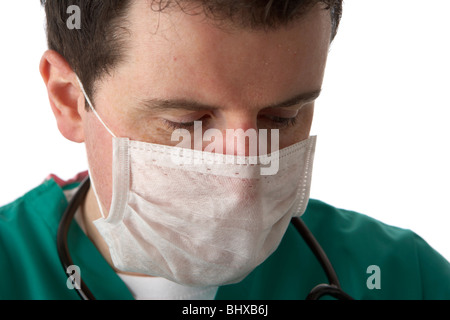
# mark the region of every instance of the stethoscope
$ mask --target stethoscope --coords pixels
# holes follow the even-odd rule
[[[291,221],[297,230],[320,263],[328,279],[329,284],[319,284],[313,288],[307,296],[305,300],[317,300],[326,295],[342,300],[352,300],[354,299],[342,290],[336,273],[330,261],[322,248],[305,224],[300,218],[296,217]],[[68,230],[75,214],[78,209],[82,204],[86,196],[90,186],[90,180],[88,176],[82,183],[72,199],[63,215],[58,228],[57,237],[57,248],[60,260],[66,274],[70,277],[67,271],[70,266],[74,265],[69,252],[67,241]],[[80,279],[79,286],[74,287],[81,299],[86,300],[95,300],[94,296],[82,279]]]

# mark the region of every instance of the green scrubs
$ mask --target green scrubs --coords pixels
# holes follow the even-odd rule
[[[450,299],[450,264],[417,235],[410,231],[386,225],[369,217],[353,212],[341,210],[311,199],[303,219],[324,249],[335,269],[344,291],[357,299]],[[0,209],[0,299],[79,299],[77,292],[67,286],[67,277],[58,257],[56,242],[57,229],[61,217],[68,203],[62,190],[53,179],[50,179],[18,200]],[[328,281],[320,265],[292,224],[287,231],[277,251],[240,283],[219,288],[215,299],[304,299],[313,287]],[[97,299],[132,299],[130,292],[75,222],[72,222],[68,236],[69,249],[74,262],[80,269],[82,278]],[[64,188],[74,188],[79,184],[73,184]]]

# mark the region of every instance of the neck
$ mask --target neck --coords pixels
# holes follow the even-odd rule
[[[109,250],[108,246],[92,222],[102,217],[101,213],[99,209],[97,200],[94,192],[92,186],[91,186],[88,192],[84,203],[82,207],[82,222],[85,228],[86,234],[109,264],[117,271],[114,267]]]
[[[94,221],[102,217],[97,199],[93,190],[92,185],[89,190],[84,203],[82,207],[82,222],[85,228],[86,234],[96,247],[100,253],[114,270],[117,273],[138,276],[148,276],[142,274],[125,272],[118,270],[113,264],[108,245],[98,231],[93,222]],[[108,212],[103,209],[103,212],[107,213]]]

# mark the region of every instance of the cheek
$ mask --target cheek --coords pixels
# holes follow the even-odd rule
[[[85,144],[90,173],[91,175],[91,184],[93,181],[98,196],[103,206],[104,215],[108,215],[112,197],[112,137],[104,128],[95,117],[92,113],[87,118],[85,125]]]

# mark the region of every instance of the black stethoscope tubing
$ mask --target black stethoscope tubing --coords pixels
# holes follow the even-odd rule
[[[305,224],[300,218],[296,217],[291,220],[295,227],[313,253],[318,260],[327,276],[329,284],[319,284],[312,289],[305,300],[317,300],[326,295],[332,296],[337,299],[346,300],[352,300],[354,299],[342,290],[336,273],[330,261],[322,248]],[[70,266],[74,265],[73,261],[70,255],[67,241],[67,237],[70,225],[76,212],[83,202],[89,190],[90,184],[90,179],[88,177],[84,179],[76,193],[70,202],[63,215],[60,222],[57,233],[57,248],[60,260],[67,276],[72,276],[66,272]],[[79,287],[75,286],[74,288],[82,300],[95,300],[94,296],[82,279],[80,279]]]
[[[76,193],[68,205],[60,221],[57,233],[57,248],[60,260],[64,269],[64,271],[68,276],[67,271],[70,266],[74,265],[73,261],[70,255],[67,241],[67,237],[70,225],[78,208],[81,206],[89,190],[90,184],[90,179],[88,177],[84,179]],[[95,300],[95,298],[81,277],[80,282],[80,289],[76,285],[74,288],[82,300]]]

